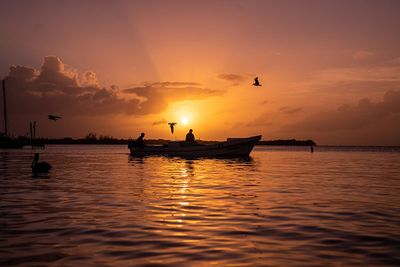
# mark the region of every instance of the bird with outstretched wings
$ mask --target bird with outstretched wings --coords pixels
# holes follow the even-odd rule
[[[168,123],[170,127],[172,135],[174,132],[174,128],[176,124],[177,126],[177,123],[175,122],[172,122]]]
[[[56,121],[62,118],[61,116],[53,115],[48,115],[48,119],[51,120]]]

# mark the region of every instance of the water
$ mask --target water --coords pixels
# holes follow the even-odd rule
[[[176,158],[154,157],[131,159],[125,146],[76,146],[50,146],[40,151],[42,160],[48,161],[53,167],[51,174],[32,177],[30,166],[33,150],[0,150],[0,265],[51,266],[284,266],[293,265],[309,266],[318,265],[400,265],[400,150],[384,148],[376,149],[317,147],[314,154],[306,148],[286,148],[256,147],[249,160],[231,159],[210,159],[188,160]]]

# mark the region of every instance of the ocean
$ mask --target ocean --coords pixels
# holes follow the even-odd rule
[[[43,150],[0,150],[0,266],[306,266],[344,266],[355,265],[378,266],[400,266],[400,148],[386,147],[360,147],[318,146],[311,154],[308,147],[280,147],[256,146],[248,159],[189,159],[158,157],[131,158],[125,145],[49,145]],[[50,173],[33,176],[30,167],[34,152],[40,152],[40,161],[48,161],[53,167]]]

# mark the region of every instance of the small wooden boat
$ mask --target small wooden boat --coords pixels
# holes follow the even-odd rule
[[[206,157],[247,157],[250,153],[257,142],[261,140],[261,135],[255,136],[244,138],[228,138],[226,141],[208,145],[193,144],[182,141],[169,142],[167,145],[155,145],[141,146],[132,141],[128,144],[131,156],[137,156],[160,155],[166,156],[191,158]]]

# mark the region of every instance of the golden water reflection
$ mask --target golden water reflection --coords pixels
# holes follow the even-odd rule
[[[219,266],[280,266],[295,265],[302,262],[311,262],[317,265],[329,265],[333,259],[340,265],[386,265],[398,261],[398,246],[400,238],[398,234],[400,193],[398,172],[400,165],[398,154],[388,153],[320,153],[277,151],[253,151],[253,158],[243,160],[197,159],[193,160],[161,157],[130,158],[125,147],[70,146],[66,149],[57,146],[46,149],[40,157],[50,161],[54,168],[47,179],[33,179],[29,167],[33,151],[28,150],[0,155],[1,187],[0,240],[0,266],[17,265],[27,259],[34,265],[52,265],[73,266],[77,265],[122,266],[135,265],[208,266],[213,264]]]
[[[231,197],[241,197],[241,194],[235,193],[231,190],[238,186],[238,182],[246,181],[247,184],[252,182],[249,175],[257,167],[252,160],[235,159],[227,160],[189,160],[173,158],[171,159],[164,159],[167,164],[162,164],[157,171],[160,175],[152,175],[152,180],[150,184],[163,184],[163,192],[157,192],[158,198],[162,198],[162,204],[154,204],[156,207],[156,212],[151,212],[151,217],[146,218],[161,225],[159,226],[164,228],[168,235],[179,236],[192,236],[195,228],[199,229],[197,236],[207,236],[207,230],[215,230],[220,227],[212,221],[224,220],[226,209],[234,209]],[[232,177],[216,178],[222,168],[230,167]],[[194,239],[188,238],[182,242],[197,243],[202,243],[201,239]],[[247,193],[246,197],[254,198],[255,194]],[[254,205],[254,201],[250,200],[250,205]],[[253,187],[257,184],[251,184]],[[207,223],[205,220],[211,220]],[[185,233],[189,230],[189,234]]]

